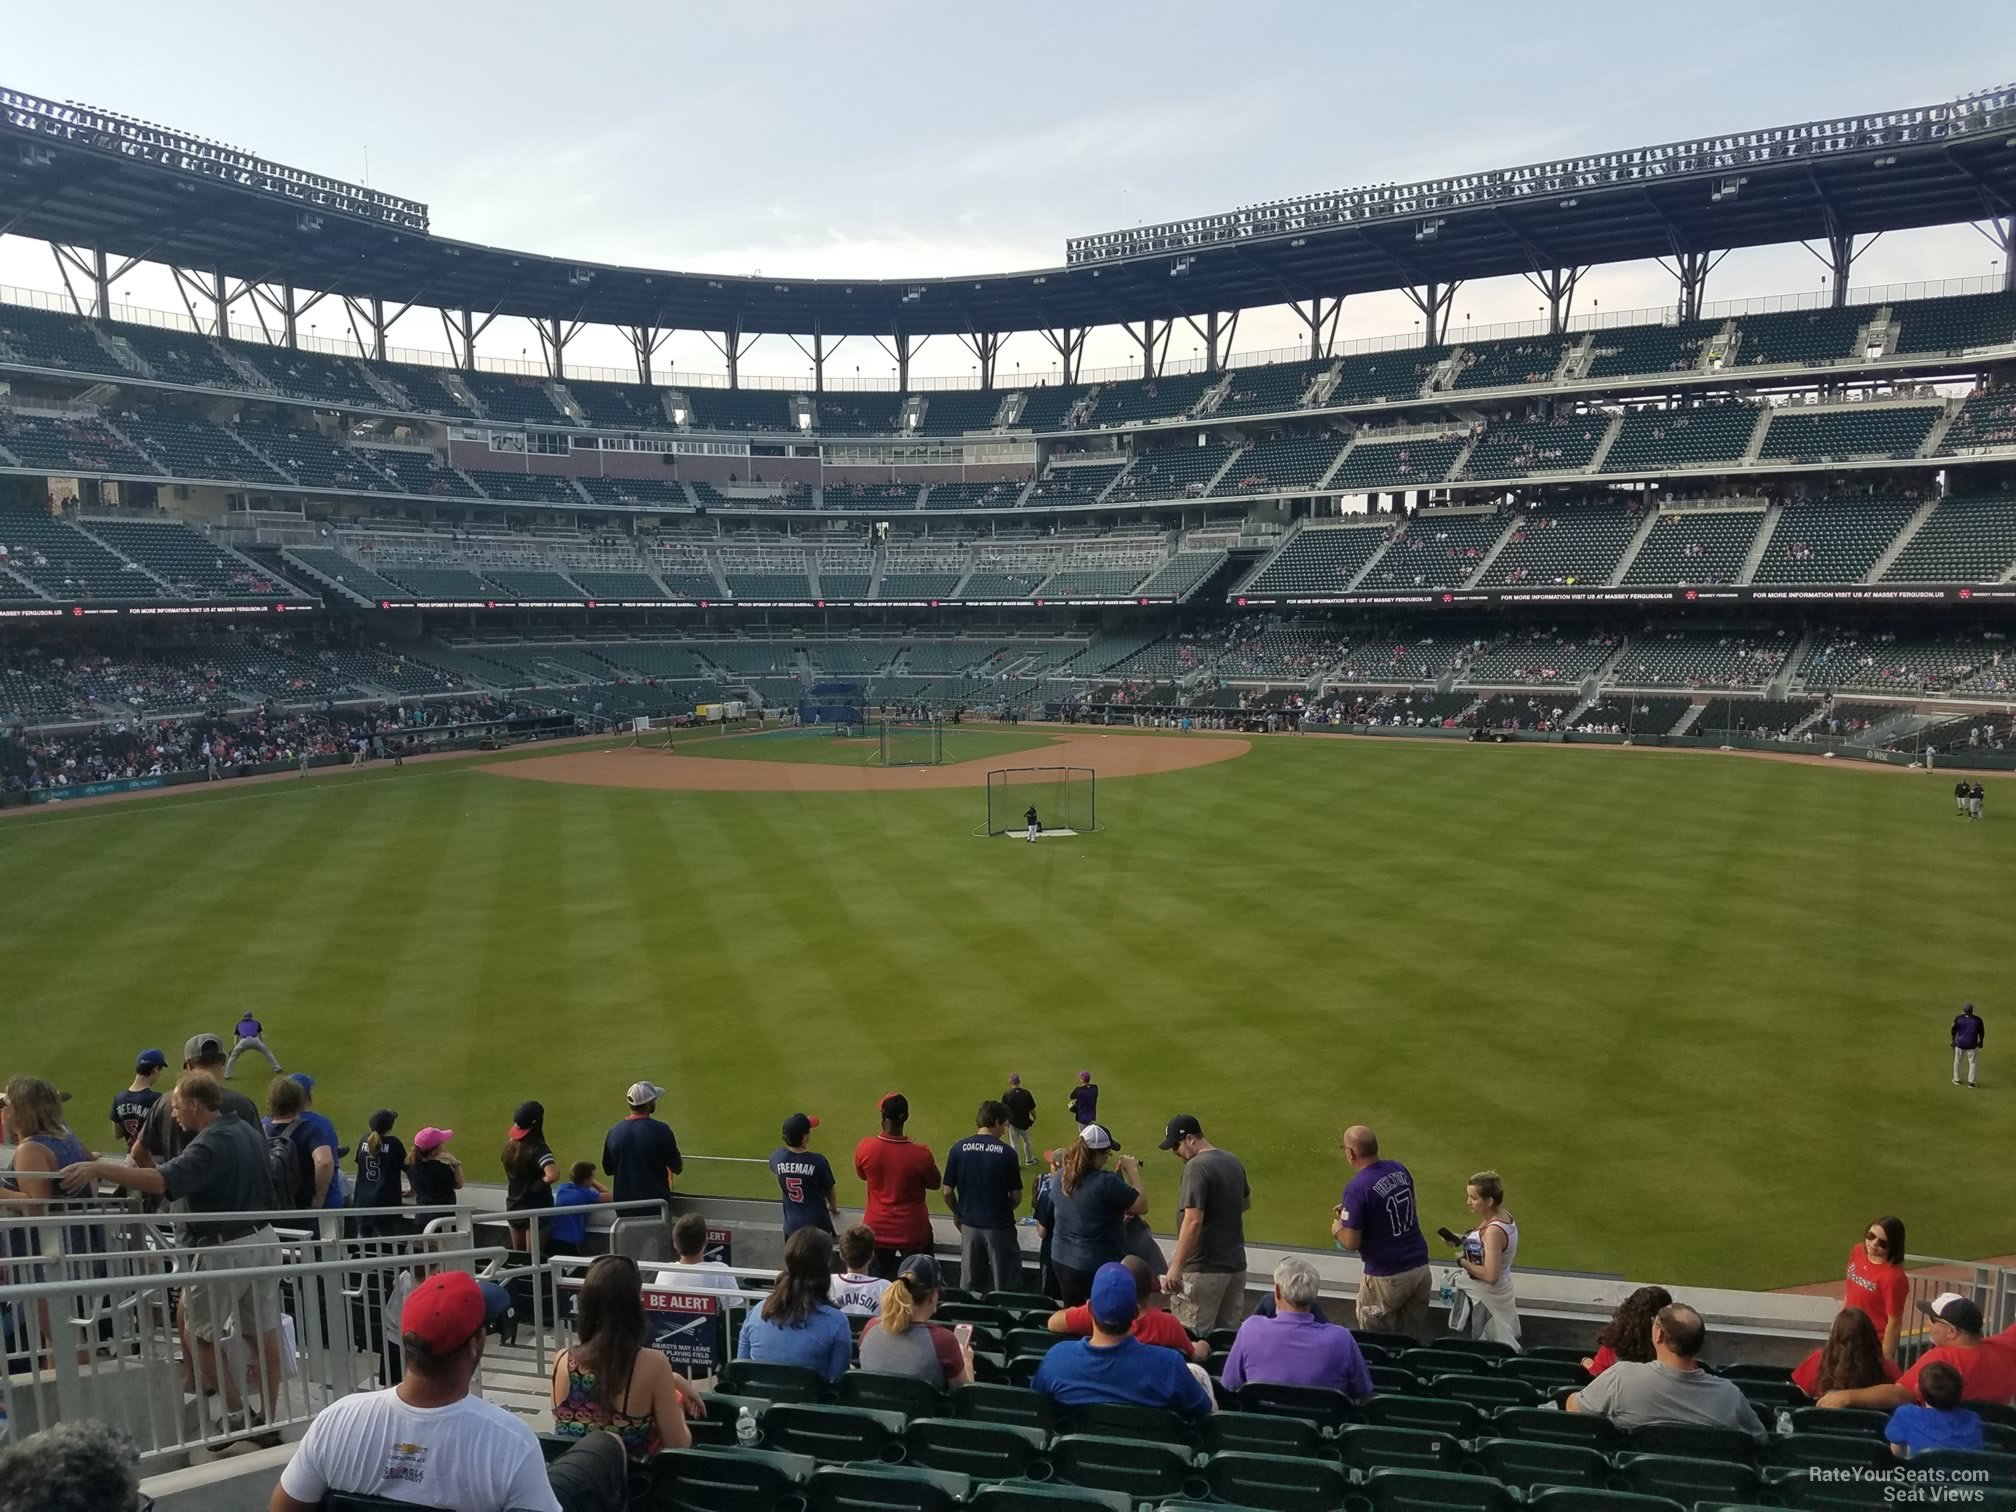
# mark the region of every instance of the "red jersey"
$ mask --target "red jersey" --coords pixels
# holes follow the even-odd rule
[[[1193,1341],[1189,1333],[1173,1314],[1161,1309],[1148,1309],[1137,1313],[1130,1330],[1133,1337],[1143,1343],[1177,1350],[1188,1360]],[[1064,1316],[1065,1334],[1088,1337],[1094,1332],[1089,1305],[1081,1305],[1066,1310]]]
[[[1919,1399],[1918,1376],[1927,1364],[1938,1361],[1949,1364],[1962,1376],[1964,1401],[2008,1404],[2016,1400],[2016,1353],[1998,1336],[1996,1340],[1973,1348],[1942,1346],[1927,1350],[1897,1382],[1911,1392],[1914,1399]]]
[[[1869,1261],[1865,1247],[1858,1243],[1851,1251],[1847,1264],[1844,1306],[1862,1311],[1869,1317],[1881,1340],[1890,1318],[1905,1316],[1909,1310],[1909,1281],[1901,1264],[1875,1264]]]
[[[878,1248],[927,1248],[932,1242],[932,1232],[924,1194],[941,1186],[941,1172],[929,1148],[907,1139],[879,1134],[861,1140],[855,1153],[855,1173],[868,1184],[864,1222],[874,1232]]]
[[[1592,1377],[1600,1375],[1611,1366],[1618,1362],[1618,1357],[1615,1352],[1608,1344],[1598,1346],[1588,1370]]]
[[[1816,1399],[1821,1395],[1819,1384],[1819,1373],[1823,1350],[1816,1349],[1794,1369],[1791,1377],[1792,1383],[1808,1397]],[[1899,1367],[1892,1361],[1885,1358],[1882,1362],[1885,1382],[1896,1383],[1900,1375]]]

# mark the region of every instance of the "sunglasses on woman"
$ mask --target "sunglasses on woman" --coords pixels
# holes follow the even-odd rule
[[[1865,1233],[1865,1241],[1870,1245],[1887,1250],[1888,1245],[1887,1237],[1878,1232]]]

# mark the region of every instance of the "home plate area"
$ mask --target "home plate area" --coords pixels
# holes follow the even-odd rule
[[[1047,839],[1077,837],[1080,832],[1070,828],[1045,828],[1039,831],[1037,839]],[[1011,830],[1001,832],[1001,837],[1028,843],[1029,838],[1025,830]]]

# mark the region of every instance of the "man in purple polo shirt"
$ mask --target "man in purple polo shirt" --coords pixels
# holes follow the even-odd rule
[[[1235,1391],[1250,1381],[1314,1386],[1343,1391],[1357,1401],[1371,1397],[1374,1387],[1360,1349],[1349,1329],[1316,1319],[1311,1313],[1319,1291],[1319,1276],[1313,1264],[1299,1256],[1287,1256],[1274,1271],[1275,1307],[1274,1316],[1252,1315],[1243,1322],[1225,1362],[1222,1378],[1225,1387]]]
[[[1364,1270],[1356,1305],[1358,1327],[1403,1332],[1424,1343],[1429,1336],[1429,1314],[1432,1289],[1426,1241],[1419,1227],[1412,1176],[1400,1162],[1380,1159],[1377,1135],[1366,1126],[1352,1126],[1344,1132],[1344,1153],[1354,1172],[1333,1217],[1332,1231],[1342,1249],[1359,1254]]]

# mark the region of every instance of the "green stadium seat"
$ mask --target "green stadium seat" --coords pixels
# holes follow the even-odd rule
[[[1437,1348],[1415,1348],[1400,1356],[1398,1363],[1424,1379],[1448,1373],[1485,1374],[1495,1370],[1495,1363],[1487,1357],[1465,1351]]]
[[[1881,1436],[1889,1415],[1886,1411],[1871,1409],[1826,1409],[1813,1406],[1792,1409],[1790,1416],[1795,1433],[1821,1433],[1866,1436]]]
[[[954,1418],[921,1418],[911,1422],[902,1440],[907,1462],[934,1469],[960,1473],[989,1481],[1024,1478],[1041,1459],[1048,1436],[1043,1429]]]
[[[1214,1499],[1274,1512],[1330,1512],[1344,1500],[1350,1483],[1345,1471],[1333,1462],[1308,1457],[1226,1451],[1211,1457],[1204,1468],[1204,1478]]]
[[[982,1301],[989,1305],[1017,1312],[1041,1311],[1048,1312],[1058,1310],[1061,1304],[1056,1300],[1038,1292],[1016,1291],[995,1291],[984,1294]]]
[[[1436,1350],[1477,1355],[1491,1360],[1502,1361],[1518,1357],[1518,1351],[1511,1346],[1498,1341],[1460,1337],[1437,1339],[1431,1347]]]
[[[1663,1424],[1640,1427],[1627,1433],[1627,1448],[1633,1452],[1664,1455],[1679,1455],[1753,1462],[1761,1445],[1739,1430],[1698,1425]]]
[[[1009,1385],[1027,1389],[1046,1357],[1040,1354],[1019,1354],[1011,1357],[1008,1362],[1007,1374]]]
[[[1030,1354],[1041,1355],[1056,1345],[1065,1341],[1068,1336],[1043,1329],[1012,1327],[1003,1333],[1003,1343],[1010,1356]]]
[[[934,1319],[947,1325],[966,1323],[985,1327],[1005,1338],[1010,1331],[1020,1326],[1021,1320],[1017,1311],[986,1303],[943,1301],[935,1312]]]
[[[1362,1489],[1364,1500],[1373,1512],[1516,1512],[1519,1503],[1510,1489],[1486,1477],[1417,1470],[1381,1470],[1371,1473]]]
[[[1215,1355],[1221,1355],[1229,1351],[1237,1341],[1238,1328],[1220,1328],[1211,1330],[1205,1337]]]
[[[971,1495],[971,1482],[967,1476],[895,1465],[823,1466],[804,1488],[809,1512],[956,1512]]]
[[[824,1397],[825,1383],[815,1371],[801,1366],[734,1360],[725,1365],[717,1378],[721,1390],[727,1395],[752,1397],[775,1403],[817,1403]]]
[[[1969,1401],[1964,1403],[1964,1407],[1976,1413],[1984,1423],[1995,1423],[2016,1428],[2016,1407],[2003,1403]]]
[[[854,1370],[844,1375],[835,1385],[833,1400],[838,1405],[898,1412],[907,1419],[931,1417],[947,1411],[946,1393],[915,1377]]]
[[[823,1462],[848,1462],[893,1458],[906,1423],[900,1414],[862,1408],[779,1403],[766,1415],[762,1427],[764,1445],[785,1452],[809,1455]]]
[[[1192,1475],[1191,1457],[1187,1448],[1144,1440],[1092,1435],[1065,1435],[1052,1442],[1048,1456],[1057,1478],[1069,1484],[1123,1492],[1136,1499],[1162,1498],[1187,1492]]]
[[[1401,1427],[1353,1425],[1339,1431],[1334,1443],[1344,1466],[1360,1473],[1383,1468],[1404,1468],[1454,1470],[1463,1462],[1462,1444],[1449,1433]]]
[[[1888,1465],[1894,1459],[1881,1435],[1801,1432],[1795,1430],[1792,1434],[1774,1437],[1765,1449],[1764,1462],[1775,1468],[1799,1469]]]
[[[1531,1358],[1514,1358],[1500,1365],[1500,1376],[1529,1382],[1544,1391],[1564,1385],[1577,1388],[1587,1384],[1591,1378],[1577,1361]]]
[[[1595,1490],[1577,1487],[1538,1488],[1526,1498],[1526,1507],[1541,1512],[1689,1512],[1685,1505],[1667,1498],[1622,1492],[1611,1489]]]
[[[978,1383],[955,1389],[949,1395],[951,1415],[959,1419],[1002,1423],[1039,1429],[1047,1434],[1056,1431],[1061,1418],[1057,1403],[1048,1396],[1016,1386]]]
[[[1361,1347],[1372,1345],[1383,1349],[1396,1359],[1403,1353],[1419,1346],[1419,1341],[1409,1335],[1393,1331],[1365,1329],[1355,1327],[1350,1330]]]
[[[1789,1382],[1771,1382],[1751,1380],[1743,1380],[1737,1382],[1745,1398],[1767,1424],[1778,1411],[1790,1411],[1810,1404],[1813,1399]]]
[[[1780,1384],[1789,1384],[1792,1377],[1791,1367],[1749,1363],[1737,1363],[1720,1369],[1716,1373],[1727,1379],[1740,1383],[1757,1382]]]
[[[1549,1345],[1532,1347],[1523,1351],[1519,1358],[1527,1360],[1541,1360],[1566,1361],[1580,1366],[1581,1360],[1594,1354],[1594,1346],[1587,1348],[1572,1346]]]
[[[1011,1386],[1006,1356],[993,1351],[977,1349],[973,1353],[973,1381],[981,1384]]]
[[[1313,1423],[1298,1417],[1286,1417],[1242,1410],[1216,1412],[1202,1423],[1196,1437],[1198,1452],[1209,1455],[1228,1451],[1280,1455],[1318,1456],[1327,1452],[1322,1431]]]
[[[1597,1449],[1606,1453],[1622,1446],[1625,1435],[1606,1419],[1592,1414],[1570,1413],[1549,1408],[1510,1407],[1501,1409],[1491,1417],[1491,1432],[1497,1436],[1562,1443]]]
[[[689,1449],[663,1451],[652,1460],[652,1488],[649,1501],[650,1512],[770,1512],[795,1494],[816,1470],[815,1462],[807,1456],[764,1451]]]
[[[1412,1371],[1396,1364],[1381,1364],[1368,1362],[1368,1371],[1376,1393],[1392,1395],[1423,1395],[1424,1384]]]
[[[1486,1417],[1481,1410],[1467,1403],[1429,1396],[1387,1395],[1381,1392],[1359,1407],[1360,1420],[1370,1424],[1414,1428],[1450,1434],[1460,1438],[1475,1438],[1483,1429]]]
[[[1952,1471],[1986,1472],[1988,1486],[2000,1488],[2016,1488],[2016,1455],[1987,1451],[1939,1450],[1912,1456],[1911,1465],[1928,1469]]]
[[[1134,1512],[1135,1502],[1127,1493],[1033,1481],[1018,1481],[986,1486],[976,1491],[968,1504],[969,1512]]]
[[[1485,1473],[1522,1491],[1545,1485],[1603,1487],[1609,1484],[1612,1470],[1607,1456],[1595,1449],[1536,1440],[1488,1438],[1478,1440],[1470,1449],[1473,1460]]]
[[[1063,1431],[1072,1434],[1144,1439],[1168,1443],[1187,1442],[1191,1436],[1191,1429],[1176,1413],[1166,1409],[1117,1403],[1067,1406],[1063,1409]]]
[[[1689,1503],[1708,1499],[1755,1500],[1763,1486],[1763,1478],[1753,1465],[1741,1461],[1679,1454],[1629,1453],[1619,1455],[1615,1462],[1622,1489],[1667,1496]]]
[[[702,1400],[707,1409],[707,1417],[701,1421],[725,1420],[732,1423],[738,1419],[742,1407],[748,1407],[760,1421],[773,1403],[768,1398],[732,1394],[725,1392],[702,1392]]]
[[[1304,1419],[1326,1429],[1336,1429],[1357,1418],[1353,1401],[1343,1391],[1319,1387],[1257,1381],[1246,1384],[1236,1395],[1239,1410],[1246,1413],[1258,1413]]]
[[[1431,1379],[1428,1388],[1431,1395],[1469,1403],[1488,1412],[1507,1406],[1538,1406],[1544,1399],[1541,1389],[1527,1381],[1490,1376],[1444,1374]]]

